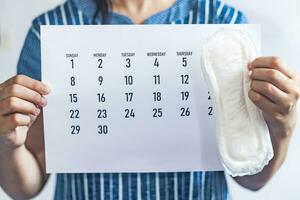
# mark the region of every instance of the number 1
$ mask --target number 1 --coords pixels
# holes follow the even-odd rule
[[[74,68],[74,60],[73,59],[69,60],[71,61],[71,66],[73,70]]]

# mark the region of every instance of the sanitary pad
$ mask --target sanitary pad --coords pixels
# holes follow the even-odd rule
[[[251,82],[247,65],[250,62],[257,56],[257,51],[250,35],[240,30],[224,29],[219,31],[211,37],[203,47],[202,67],[204,76],[207,82],[212,95],[212,100],[215,111],[214,114],[216,123],[217,137],[217,142],[221,159],[225,169],[230,175],[235,176],[253,175],[261,171],[268,163],[273,156],[273,151],[268,129],[261,112],[251,101],[248,97]]]

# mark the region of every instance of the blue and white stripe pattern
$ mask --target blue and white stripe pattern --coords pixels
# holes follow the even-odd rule
[[[57,174],[57,182],[55,195],[55,199],[60,200],[76,199],[85,200],[138,200],[142,199],[149,200],[215,200],[225,200],[229,199],[228,189],[224,175],[224,173],[220,171],[221,172],[185,172],[163,173],[109,173],[71,174]]]
[[[225,172],[177,172],[175,173],[104,173],[84,174],[58,174],[55,196],[55,200],[138,200],[142,199],[149,200],[223,200],[230,199],[224,173]],[[95,6],[92,0],[70,0],[65,3],[50,11],[36,18],[27,36],[19,61],[17,70],[18,74],[23,74],[39,80],[41,79],[40,41],[40,25],[81,25],[92,24],[95,10]],[[225,4],[218,0],[178,0],[173,6],[145,20],[144,24],[187,24],[246,23],[246,18],[241,12]],[[132,21],[127,17],[116,13],[112,13],[110,24],[132,24]],[[100,18],[95,22],[101,24]],[[59,73],[59,66],[55,66],[57,70]]]

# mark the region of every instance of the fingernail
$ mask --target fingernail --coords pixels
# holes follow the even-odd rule
[[[35,113],[35,114],[37,117],[40,113],[40,109],[36,108]]]
[[[249,71],[248,74],[250,79],[252,79],[252,71]]]
[[[260,99],[260,95],[256,93],[253,98],[254,98],[255,101],[259,101]]]
[[[248,69],[250,70],[252,66],[251,67],[251,63],[248,63]]]
[[[44,85],[42,89],[43,93],[47,94],[51,91],[50,90],[49,86],[45,85]]]
[[[43,97],[42,96],[41,105],[43,107],[45,107],[47,104],[47,100]]]

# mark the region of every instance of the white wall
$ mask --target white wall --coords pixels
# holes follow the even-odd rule
[[[249,18],[251,23],[257,23],[262,24],[263,32],[263,55],[280,55],[292,67],[300,72],[300,64],[299,60],[300,52],[300,0],[263,0],[246,0],[242,1],[234,0],[224,0],[244,10]],[[35,0],[18,1],[6,0],[0,0],[0,32],[1,36],[0,51],[0,83],[14,74],[19,52],[32,19],[40,13],[52,7],[63,0],[49,0],[45,1]],[[299,187],[296,182],[300,179],[300,160],[298,155],[300,151],[300,126],[296,131],[292,142],[287,160],[279,172],[263,190],[255,193],[247,191],[236,185],[234,182],[230,181],[232,195],[235,200],[263,200],[267,199],[278,200],[286,199],[291,200],[295,200],[300,199]],[[47,186],[40,196],[35,199],[40,200],[52,199],[52,195],[54,190],[54,178],[53,176]],[[4,193],[0,191],[0,200],[10,199]]]

